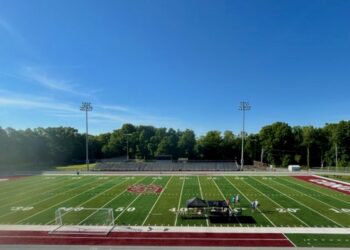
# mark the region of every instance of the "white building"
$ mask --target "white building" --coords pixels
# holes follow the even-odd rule
[[[289,165],[288,168],[289,171],[292,172],[296,171],[300,171],[301,169],[300,165]]]

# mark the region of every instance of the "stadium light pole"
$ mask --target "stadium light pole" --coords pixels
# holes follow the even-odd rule
[[[128,140],[129,136],[133,135],[129,133],[127,134],[125,134],[127,139],[127,161],[129,161],[129,145]]]
[[[85,112],[86,116],[86,161],[87,171],[89,171],[89,161],[88,144],[88,112],[92,111],[93,108],[92,107],[90,102],[83,102],[80,108],[80,110]]]
[[[243,117],[242,132],[241,136],[242,140],[241,157],[241,171],[243,170],[244,162],[244,142],[245,124],[245,112],[250,110],[251,108],[251,107],[248,102],[243,101],[239,103],[241,104],[240,105],[239,110],[242,111],[243,111]]]

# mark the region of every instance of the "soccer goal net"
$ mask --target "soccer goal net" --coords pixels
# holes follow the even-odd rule
[[[90,234],[99,234],[106,235],[113,229],[114,225],[114,216],[112,208],[81,208],[83,207],[69,208],[63,207],[56,210],[55,215],[55,223],[59,226],[49,233],[70,234],[81,234],[85,233]]]

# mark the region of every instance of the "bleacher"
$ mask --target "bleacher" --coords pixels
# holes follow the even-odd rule
[[[120,161],[112,162],[104,161],[96,164],[95,171],[238,171],[239,167],[236,162],[230,161],[175,161],[147,161],[143,162],[127,161]]]

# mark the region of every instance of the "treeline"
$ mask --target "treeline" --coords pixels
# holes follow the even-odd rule
[[[119,129],[115,130],[111,133],[106,133],[95,136],[89,135],[90,159],[95,160],[126,156],[128,146],[130,159],[140,159],[151,160],[160,155],[171,155],[172,159],[185,158],[196,160],[236,160],[240,163],[241,141],[241,136],[230,131],[221,132],[217,131],[210,131],[198,139],[193,131],[188,129],[183,131],[163,128],[156,128],[152,126],[135,126],[131,124],[125,124]],[[263,162],[280,166],[286,166],[290,164],[298,164],[306,166],[336,166],[350,166],[349,156],[350,152],[350,121],[342,121],[336,124],[327,124],[321,128],[316,128],[311,126],[299,127],[301,126],[291,127],[287,123],[277,122],[262,128],[258,134],[245,134],[245,164],[251,164],[253,160],[259,161],[263,158]],[[41,128],[22,130],[15,130],[11,128],[4,129],[0,127],[0,167],[8,169],[14,166],[23,168],[47,166],[83,162],[85,158],[85,134],[78,133],[76,129],[68,127]]]

